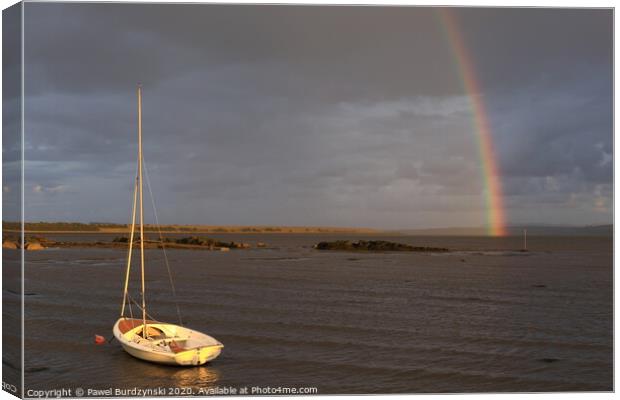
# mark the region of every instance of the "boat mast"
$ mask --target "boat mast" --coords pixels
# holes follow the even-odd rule
[[[144,269],[145,265],[144,260],[144,241],[143,206],[143,190],[142,167],[142,96],[142,88],[140,83],[137,88],[138,102],[138,144],[139,150],[138,173],[139,185],[138,187],[139,191],[140,213],[140,241],[141,263],[141,280],[142,302],[143,335],[144,339],[148,337],[147,331],[146,318],[145,291],[145,273]]]

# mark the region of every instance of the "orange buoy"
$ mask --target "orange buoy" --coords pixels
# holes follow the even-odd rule
[[[105,343],[106,341],[105,337],[104,337],[100,335],[95,335],[95,344],[100,345]]]

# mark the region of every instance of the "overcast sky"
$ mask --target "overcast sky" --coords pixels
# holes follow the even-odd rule
[[[480,226],[486,224],[483,179],[469,97],[464,92],[457,65],[437,10],[427,8],[94,4],[25,3],[26,110],[26,220],[129,221],[137,148],[135,83],[144,84],[143,116],[145,160],[161,223],[320,225],[401,228]],[[488,109],[504,190],[508,223],[593,224],[612,223],[612,12],[608,10],[515,9],[464,9],[454,12],[481,83],[481,95]]]

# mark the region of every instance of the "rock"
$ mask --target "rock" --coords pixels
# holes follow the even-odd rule
[[[339,241],[327,242],[321,242],[314,246],[315,249],[320,250],[360,251],[399,251],[422,252],[447,252],[450,250],[446,248],[441,248],[417,246],[413,246],[405,244],[379,240],[376,241],[372,240],[370,241],[360,240],[356,242],[352,242],[344,240],[337,240]]]
[[[25,249],[31,251],[39,250],[43,250],[45,247],[40,244],[41,243],[35,242],[29,242],[31,243],[26,243]]]
[[[263,248],[267,247],[267,244],[263,242],[257,242],[256,247],[261,248]]]
[[[192,237],[186,237],[178,239],[174,241],[179,244],[202,245],[208,245],[211,243],[210,242],[202,238],[194,236],[190,236]]]
[[[166,241],[178,244],[190,245],[199,246],[203,246],[209,249],[227,248],[240,249],[246,249],[250,247],[250,245],[245,243],[229,242],[222,242],[215,239],[204,237],[191,236],[178,239],[166,239]]]
[[[245,249],[250,248],[250,245],[248,243],[238,242],[230,242],[224,247],[228,247],[234,249]]]
[[[2,247],[6,249],[18,249],[20,248],[18,243],[14,241],[8,240],[4,240],[2,244]]]
[[[225,252],[231,251],[230,250],[230,248],[228,247],[220,247],[220,251]]]
[[[538,361],[546,363],[552,363],[560,361],[559,359],[555,358],[540,358],[542,359],[538,359]]]

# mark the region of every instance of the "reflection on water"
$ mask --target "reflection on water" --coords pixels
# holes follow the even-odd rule
[[[145,376],[151,381],[169,387],[182,387],[207,388],[216,386],[220,378],[220,372],[218,367],[208,364],[203,366],[193,367],[187,367],[159,365],[138,360],[127,354],[121,354],[125,360],[117,364],[120,368],[119,373],[125,377],[131,377],[137,374]],[[117,347],[109,347],[108,352],[119,352],[124,353],[123,350]],[[127,380],[129,387],[133,386],[129,380]]]
[[[213,387],[218,381],[220,377],[220,373],[218,367],[204,366],[192,368],[181,368],[172,374],[172,378],[175,383],[175,386],[180,387],[190,387],[195,386],[203,388]]]
[[[304,235],[222,236],[222,240],[266,241],[273,249],[222,252],[171,250],[167,253],[174,271],[178,298],[186,325],[215,337],[226,345],[220,357],[205,366],[188,368],[157,365],[132,358],[115,342],[100,346],[93,345],[93,334],[109,337],[121,305],[124,251],[112,249],[62,249],[27,253],[25,292],[37,295],[26,296],[26,388],[38,389],[70,387],[114,388],[248,386],[318,387],[319,393],[376,393],[612,390],[612,242],[610,238],[532,238],[531,253],[515,257],[521,238],[427,238],[405,237],[392,239],[416,245],[446,247],[459,251],[439,256],[408,253],[350,253],[314,251],[311,246],[321,240],[357,238]],[[149,312],[162,321],[176,322],[176,313],[161,251],[150,250],[146,252]],[[6,302],[16,296],[5,292]]]

